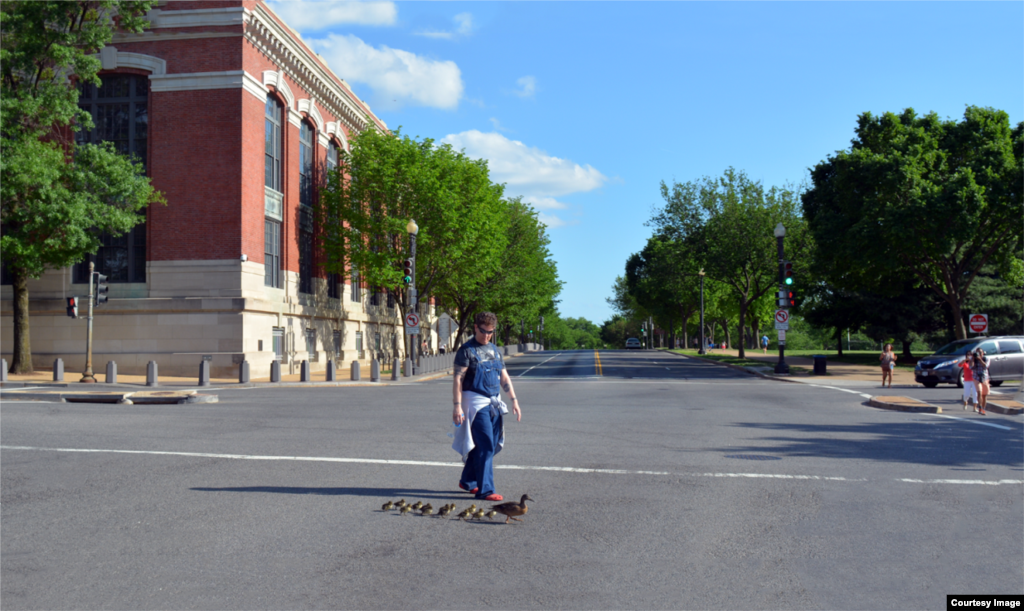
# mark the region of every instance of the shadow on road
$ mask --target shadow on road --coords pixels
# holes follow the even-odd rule
[[[799,457],[848,458],[956,467],[1003,466],[1019,468],[1024,466],[1024,428],[1021,424],[1000,419],[998,424],[1011,427],[1013,431],[1003,431],[970,423],[935,419],[899,423],[877,423],[854,425],[819,425],[799,423],[737,423],[732,426],[779,432],[789,431],[794,435],[768,435],[757,438],[757,444],[746,446],[731,445],[718,450],[730,454],[751,453]]]
[[[469,501],[474,498],[466,493],[419,489],[391,488],[357,488],[335,487],[298,487],[276,486],[248,486],[244,487],[225,487],[221,488],[205,487],[194,487],[189,489],[194,491],[217,492],[248,492],[305,495],[329,495],[377,497],[381,498],[406,496],[410,497],[457,501],[458,500]]]

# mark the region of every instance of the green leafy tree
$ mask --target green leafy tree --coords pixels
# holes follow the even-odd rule
[[[40,277],[45,270],[64,267],[77,263],[100,246],[100,234],[122,235],[145,218],[141,211],[149,204],[165,201],[151,186],[141,165],[117,153],[110,143],[76,145],[70,135],[76,130],[93,128],[90,115],[78,108],[78,83],[99,84],[100,61],[92,56],[111,40],[115,27],[139,33],[147,23],[142,17],[153,2],[105,0],[69,2],[8,0],[0,4],[0,147],[4,151],[0,163],[0,255],[13,280],[14,304],[14,346],[11,373],[32,372],[28,280]]]
[[[760,182],[750,180],[745,173],[728,168],[720,179],[708,177],[683,184],[675,183],[671,189],[662,182],[662,195],[666,202],[664,207],[656,213],[651,222],[663,235],[689,243],[709,278],[728,287],[735,302],[739,329],[739,339],[736,343],[741,356],[745,356],[746,317],[752,305],[776,288],[778,280],[778,259],[774,228],[781,222],[786,229],[786,256],[797,261],[807,254],[808,242],[806,225],[802,219],[797,192],[792,188],[764,188]],[[728,311],[721,321],[727,335],[727,343],[733,345],[728,335]]]
[[[1007,113],[994,109],[968,106],[962,121],[942,120],[934,113],[919,117],[912,109],[875,117],[868,113],[860,115],[852,146],[819,163],[811,172],[813,186],[802,195],[806,219],[819,247],[817,255],[830,268],[830,282],[847,290],[879,291],[895,279],[910,275],[945,301],[952,313],[957,338],[967,337],[963,304],[982,267],[991,262],[1012,285],[1019,286],[1024,272],[1020,256],[1022,246],[1021,221],[1024,211],[1021,189],[1024,182],[1024,122],[1011,129]]]

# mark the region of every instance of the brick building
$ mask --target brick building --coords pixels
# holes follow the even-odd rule
[[[112,359],[123,373],[144,373],[147,361],[155,360],[164,374],[195,376],[202,358],[212,359],[213,375],[233,375],[242,359],[249,361],[254,378],[268,375],[272,360],[281,359],[285,370],[306,359],[321,370],[331,358],[341,365],[402,351],[399,311],[392,300],[362,286],[356,274],[329,275],[316,265],[311,204],[324,171],[332,167],[354,132],[386,126],[269,7],[259,0],[191,1],[164,0],[150,14],[151,27],[142,34],[119,34],[101,53],[103,87],[83,87],[80,105],[92,113],[97,128],[77,134],[81,141],[109,140],[142,159],[155,187],[166,195],[167,205],[149,207],[146,221],[126,236],[103,238],[103,247],[90,258],[110,280],[110,301],[95,310],[93,360],[97,373]],[[87,262],[29,281],[32,354],[36,367],[47,367],[59,356],[70,372],[84,365],[86,321],[66,317],[63,297],[88,294]],[[13,346],[11,285],[0,288],[0,351],[10,361]]]

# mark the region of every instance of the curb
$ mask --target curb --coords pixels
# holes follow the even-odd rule
[[[16,397],[25,400],[54,403],[113,403],[130,405],[135,404],[143,405],[174,404],[213,403],[219,402],[218,395],[200,394],[194,391],[150,391],[128,392],[100,392],[14,392],[6,393],[8,399]]]
[[[986,406],[988,411],[1005,415],[1018,416],[1024,414],[1024,406],[1014,401],[1005,401],[1002,403],[1008,403],[1012,405],[1007,405],[992,401],[990,394]]]
[[[886,397],[873,397],[866,402],[869,405],[877,408],[898,411],[926,413],[942,413],[941,407],[925,403],[916,399],[905,397]]]
[[[769,375],[761,372],[755,369],[723,362],[711,359],[707,359],[696,356],[681,354],[669,351],[663,351],[663,353],[675,356],[699,361],[729,368],[735,370],[745,372],[763,379],[792,383],[803,383],[798,380],[785,378],[778,375]]]

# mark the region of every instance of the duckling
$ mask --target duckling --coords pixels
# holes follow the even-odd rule
[[[438,512],[438,516],[440,517],[447,518],[451,511],[450,506],[448,505],[444,505]]]
[[[400,509],[406,505],[406,501],[402,498],[401,500],[396,503],[395,502],[395,507],[399,508]]]
[[[449,509],[449,512],[454,512],[456,509],[456,504],[454,503],[452,503],[448,505]]]
[[[527,494],[523,494],[519,503],[511,502],[506,502],[492,507],[492,511],[506,515],[506,525],[510,519],[520,521],[516,516],[520,516],[527,513],[527,509],[526,500],[533,501]]]
[[[474,516],[473,517],[478,520],[480,520],[484,518],[486,512],[483,508],[479,508],[474,512]]]
[[[426,516],[431,515],[435,512],[434,511],[431,505],[427,504],[421,508],[421,515]]]
[[[423,507],[423,503],[420,501],[418,501],[412,505],[412,509],[416,511],[420,510]]]
[[[489,520],[493,520],[493,519],[498,513],[497,511],[492,509],[493,510],[488,511],[485,515]]]
[[[467,509],[468,510],[464,510],[457,515],[458,520],[459,519],[466,520],[471,514],[469,510]]]
[[[408,504],[400,508],[400,513],[403,515],[410,513],[412,510],[412,506]]]
[[[395,505],[392,501],[389,501],[386,503],[381,507],[382,511],[389,511],[393,509],[394,509]]]
[[[476,508],[477,508],[475,504],[471,504],[470,508],[469,506],[469,511],[471,512],[475,512]]]

